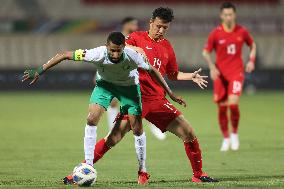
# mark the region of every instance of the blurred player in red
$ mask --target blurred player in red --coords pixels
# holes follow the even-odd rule
[[[164,90],[159,86],[157,82],[150,77],[151,76],[142,70],[139,70],[139,77],[142,96],[142,117],[146,119],[157,127],[163,132],[169,131],[181,139],[184,145],[185,151],[191,165],[193,172],[192,182],[215,182],[216,180],[208,176],[202,169],[202,161],[201,150],[197,139],[190,124],[180,111],[175,107],[166,99]],[[167,75],[170,80],[191,80],[198,84],[201,88],[206,87],[207,82],[203,79],[208,76],[201,76],[198,74],[201,70],[201,69],[193,73],[186,73],[179,71],[174,51],[169,41],[165,38],[165,34],[169,28],[170,24],[174,17],[173,12],[170,8],[165,8],[161,7],[154,10],[150,23],[150,27],[149,31],[144,31],[134,32],[128,36],[127,43],[129,45],[137,47],[137,51],[142,50],[146,55],[150,62],[163,76]],[[105,153],[122,139],[126,133],[130,131],[131,127],[126,117],[118,117],[115,125],[110,134],[105,138],[98,141],[96,145],[95,152],[94,163],[104,156]],[[144,185],[148,183],[149,175],[146,171],[146,137],[144,132],[139,138],[135,138],[135,143],[136,153],[138,157],[139,170],[138,171],[138,183]]]
[[[133,31],[134,32],[138,30],[138,20],[136,18],[132,17],[126,17],[122,20],[121,25],[121,32],[126,36],[130,35]]]
[[[236,24],[236,7],[230,1],[222,4],[220,11],[220,16],[222,23],[213,30],[209,35],[207,43],[203,51],[203,55],[210,69],[210,75],[214,83],[214,100],[218,105],[218,114],[219,124],[224,138],[220,151],[228,151],[231,146],[231,150],[238,150],[239,146],[238,129],[240,116],[239,105],[239,98],[242,92],[244,80],[244,70],[250,74],[255,68],[255,64],[256,46],[249,32],[243,26]],[[244,69],[242,57],[242,48],[244,43],[249,46],[250,50],[249,60]],[[228,124],[229,121],[227,113],[228,108],[230,111],[230,119],[232,127],[232,131],[230,135],[229,131]],[[216,64],[213,63],[210,54],[214,49],[216,53]]]

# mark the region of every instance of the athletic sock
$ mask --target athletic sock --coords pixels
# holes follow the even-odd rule
[[[96,143],[94,153],[94,158],[93,163],[95,163],[103,157],[106,152],[111,148],[107,146],[104,138],[100,140]]]
[[[146,172],[146,136],[144,132],[143,133],[143,134],[139,136],[135,136],[134,134],[135,144],[136,153],[139,165],[139,171]]]
[[[236,104],[228,106],[230,107],[231,116],[230,116],[232,127],[232,133],[237,134],[238,130],[238,128],[240,116],[239,106]]]
[[[107,111],[107,116],[109,131],[113,128],[114,124],[114,121],[116,117],[119,112],[117,107],[109,107]]]
[[[84,146],[85,158],[86,163],[90,165],[93,165],[94,152],[95,148],[97,133],[97,127],[95,126],[90,126],[87,124],[85,128]]]
[[[187,156],[191,164],[192,169],[193,171],[193,175],[198,178],[199,177],[201,176],[203,172],[202,169],[202,158],[201,151],[199,147],[199,143],[196,137],[193,141],[189,142],[184,142],[184,145]]]
[[[227,107],[228,106],[223,106],[219,105],[218,108],[218,115],[219,125],[224,138],[229,138],[229,133],[228,122]]]

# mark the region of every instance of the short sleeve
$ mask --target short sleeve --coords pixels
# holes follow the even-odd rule
[[[79,49],[74,52],[73,56],[73,60],[78,61],[95,62],[100,58],[102,53],[104,53],[104,48],[105,50],[104,46],[100,47],[99,47],[91,49],[84,49],[86,50]]]
[[[213,52],[212,51],[215,47],[215,33],[213,30],[209,35],[206,43],[204,49],[205,50],[209,52]]]
[[[176,59],[175,53],[171,45],[169,45],[168,49],[169,53],[168,51],[169,55],[169,60],[166,66],[166,72],[167,74],[171,74],[177,72],[178,72],[178,65]]]
[[[252,46],[252,45],[254,41],[252,37],[246,28],[245,30],[244,28],[244,40],[248,46]]]
[[[126,37],[126,44],[134,46],[137,46],[136,41],[136,37],[135,39],[136,34],[134,33],[132,33]]]
[[[144,70],[150,70],[150,66],[149,62],[146,57],[139,53],[137,53],[136,63],[137,63],[138,68],[140,68]]]

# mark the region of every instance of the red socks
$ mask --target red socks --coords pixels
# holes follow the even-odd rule
[[[227,111],[227,106],[223,106],[219,105],[218,108],[218,116],[220,128],[225,139],[229,137],[228,120]],[[230,113],[230,119],[232,126],[232,133],[237,133],[238,129],[238,125],[240,117],[240,115],[239,108],[237,104],[233,104],[235,105],[229,105]]]
[[[94,158],[93,162],[95,163],[104,156],[105,153],[110,149],[106,144],[105,139],[102,139],[98,141],[95,146],[94,157]]]
[[[194,176],[196,177],[200,177],[201,176],[203,172],[202,171],[202,160],[201,151],[199,147],[199,144],[197,139],[196,137],[193,141],[189,142],[184,142],[184,145],[187,156],[190,161]]]
[[[229,107],[231,112],[231,116],[230,116],[232,127],[232,133],[237,133],[238,129],[238,126],[240,117],[240,113],[239,108],[237,104],[233,104],[235,105],[230,105]]]
[[[220,128],[224,138],[229,138],[229,134],[228,121],[227,110],[227,106],[221,105],[219,105],[218,108],[218,117]]]

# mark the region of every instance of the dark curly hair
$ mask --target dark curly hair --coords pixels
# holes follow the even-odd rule
[[[111,42],[116,45],[120,45],[125,44],[125,36],[120,32],[118,32],[114,31],[116,32],[112,32],[108,35],[107,42],[109,44]]]
[[[161,19],[167,23],[171,22],[174,18],[173,11],[171,8],[165,7],[158,7],[160,8],[156,8],[153,12],[152,15],[152,19],[158,18],[157,17]]]
[[[233,3],[229,2],[226,2],[222,3],[222,4],[220,8],[220,12],[221,11],[224,9],[230,9],[230,8],[234,10],[235,13],[236,11],[236,7]]]

